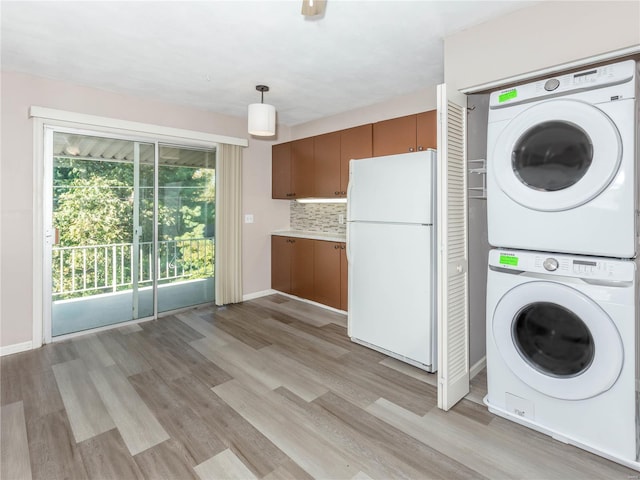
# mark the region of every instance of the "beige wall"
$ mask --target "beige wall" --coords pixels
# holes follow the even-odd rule
[[[459,89],[463,89],[551,67],[640,44],[640,2],[590,1],[548,1],[502,16],[444,38],[445,82]],[[485,350],[485,301],[487,258],[489,247],[487,239],[486,202],[475,200],[470,202],[469,214],[470,242],[469,248],[470,298],[470,355],[472,364],[481,359]],[[469,102],[479,107],[469,115],[469,158],[486,158],[486,142],[487,100],[486,96],[469,97]]]
[[[218,114],[75,85],[16,73],[1,72],[1,122],[0,205],[1,220],[0,241],[0,285],[0,347],[32,340],[33,292],[32,260],[37,253],[32,249],[34,208],[33,201],[33,125],[28,116],[28,108],[32,105],[172,127],[246,138],[246,119]],[[255,224],[245,225],[243,247],[244,294],[270,289],[270,265],[269,232],[275,229],[288,227],[289,217],[288,202],[271,200],[271,163],[270,146],[274,142],[249,138],[249,148],[244,150],[243,167],[243,211],[255,215]],[[278,141],[288,140],[289,128],[281,128]]]
[[[444,43],[445,81],[461,89],[478,85],[541,69],[640,44],[640,1],[546,1],[541,3],[494,19],[446,37]]]
[[[391,100],[361,108],[291,127],[291,139],[297,139],[302,138],[384,120],[431,110],[437,108],[436,85],[414,92],[396,97]]]

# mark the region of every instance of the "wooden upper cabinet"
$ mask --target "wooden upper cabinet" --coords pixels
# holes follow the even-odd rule
[[[313,196],[327,198],[341,196],[341,186],[340,182],[341,166],[341,132],[334,132],[314,137],[314,189]]]
[[[316,241],[314,247],[314,301],[339,309],[341,304],[341,293],[340,274],[341,260],[340,253],[341,243],[328,241]]]
[[[272,198],[277,199],[289,199],[292,197],[291,180],[291,142],[274,145],[272,147]]]
[[[416,121],[417,133],[416,131],[417,141],[417,150],[420,151],[425,150],[429,148],[433,149],[437,149],[437,109],[417,114]]]
[[[416,151],[416,114],[378,122],[373,125],[373,155],[378,156],[391,155]]]
[[[287,199],[310,197],[330,198],[335,197],[346,197],[349,177],[349,160],[419,151],[437,147],[436,110],[387,120],[276,145],[272,146],[272,198]]]
[[[350,160],[368,158],[373,156],[373,146],[372,142],[373,134],[373,124],[364,125],[344,130],[341,131],[340,170],[340,186],[341,196],[346,196],[349,177],[349,164]]]
[[[313,197],[314,181],[314,137],[291,141],[291,181],[293,198]]]
[[[417,114],[391,119],[373,124],[373,156],[379,156],[406,153],[425,150],[429,148],[437,149],[437,110],[433,110]]]

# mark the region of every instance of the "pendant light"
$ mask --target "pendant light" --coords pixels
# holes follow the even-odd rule
[[[255,89],[261,93],[261,103],[256,103],[248,105],[248,133],[255,136],[275,136],[276,118],[276,111],[274,105],[265,104],[263,103],[264,97],[264,92],[269,92],[269,87],[265,85],[257,85]]]
[[[303,0],[302,5],[301,14],[306,17],[311,17],[325,14],[324,13],[325,5],[327,0]]]

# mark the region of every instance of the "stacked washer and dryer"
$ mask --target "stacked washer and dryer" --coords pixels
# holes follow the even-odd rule
[[[488,229],[490,245],[487,296],[487,404],[491,412],[639,470],[638,455],[640,429],[638,407],[639,337],[638,217],[639,209],[638,172],[638,70],[635,61],[626,61],[530,83],[491,94],[488,121],[487,166]]]

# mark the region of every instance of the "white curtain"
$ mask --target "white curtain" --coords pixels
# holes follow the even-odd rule
[[[215,304],[220,305],[241,302],[243,297],[242,284],[242,158],[242,147],[234,145],[220,144],[217,155],[216,168],[216,205],[215,228]]]

